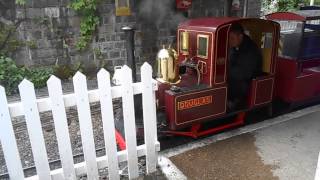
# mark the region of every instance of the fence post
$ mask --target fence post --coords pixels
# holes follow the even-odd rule
[[[115,131],[113,106],[112,102],[112,98],[110,82],[110,74],[105,69],[101,69],[97,75],[99,91],[99,96],[101,107],[101,111],[103,126],[104,136],[106,151],[108,165],[109,179],[115,180],[119,180],[120,178],[119,173],[119,169],[117,155],[117,146],[115,138]]]
[[[123,110],[123,114],[125,131],[125,135],[127,155],[128,167],[129,179],[131,179],[138,178],[139,174],[138,170],[138,166],[137,149],[136,134],[135,115],[134,108],[133,87],[132,84],[132,73],[131,69],[127,66],[124,66],[121,70],[121,85]]]
[[[85,75],[79,72],[77,72],[73,78],[74,89],[76,97],[76,101],[78,113],[80,129],[83,149],[84,156],[86,164],[88,179],[93,180],[98,180],[98,171],[96,159],[96,155],[95,148],[93,132],[91,116],[90,111],[90,107],[88,97],[88,95],[86,79]]]
[[[144,136],[146,147],[146,158],[147,174],[152,173],[156,171],[157,159],[156,153],[155,144],[157,140],[156,114],[155,93],[153,90],[152,72],[152,68],[148,63],[144,63],[141,69],[142,94],[143,102],[143,109],[144,131]]]
[[[57,138],[60,157],[64,175],[64,178],[69,180],[76,179],[76,175],[75,174],[73,156],[71,146],[69,133],[67,120],[65,108],[63,99],[63,95],[60,78],[59,79],[52,75],[48,81],[47,82],[49,97],[51,101],[51,105],[56,134]]]
[[[37,172],[39,179],[51,179],[50,172],[49,164],[48,162],[47,155],[41,123],[38,110],[36,101],[36,97],[34,89],[34,85],[28,80],[24,79],[19,85],[19,90],[24,111],[27,127],[28,132],[30,140],[34,159]]]
[[[316,170],[315,179],[316,180],[320,180],[320,152],[319,154],[318,161]]]
[[[0,128],[1,126],[0,135],[0,140],[6,163],[10,179],[20,180],[24,180],[24,175],[18,150],[14,132],[9,112],[5,90],[1,85],[0,88]]]

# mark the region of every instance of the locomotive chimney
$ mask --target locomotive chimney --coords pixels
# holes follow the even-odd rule
[[[126,45],[127,59],[125,64],[131,68],[132,70],[132,72],[133,82],[137,82],[136,66],[134,52],[134,33],[135,31],[132,27],[126,26],[121,29],[125,32],[126,40]],[[143,121],[142,114],[143,114],[142,107],[142,95],[140,94],[136,95],[134,95],[135,116],[136,120],[137,130],[139,133],[138,129],[140,129],[140,126],[143,125]]]
[[[135,32],[133,28],[128,26],[126,26],[121,29],[125,32],[126,40],[126,45],[127,59],[125,64],[131,68],[132,69],[132,73],[133,81],[136,82],[137,80],[136,70],[136,66],[134,52],[135,47],[134,46],[134,32]]]

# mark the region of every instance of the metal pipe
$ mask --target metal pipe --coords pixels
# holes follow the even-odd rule
[[[128,26],[126,26],[121,29],[125,32],[126,40],[126,47],[127,59],[125,64],[131,68],[132,72],[133,82],[135,82],[137,81],[136,74],[136,66],[134,52],[135,47],[134,46],[134,29]]]
[[[244,0],[243,13],[243,17],[247,17],[248,5],[248,0]]]
[[[127,59],[125,64],[131,68],[132,72],[133,82],[137,82],[136,65],[134,53],[135,46],[134,45],[134,37],[135,31],[132,27],[126,26],[121,29],[125,32],[126,40],[126,45]],[[137,124],[141,124],[143,123],[143,119],[142,117],[143,113],[142,106],[142,95],[140,94],[136,95],[134,95],[134,100],[135,112],[136,122]]]
[[[225,0],[224,3],[224,16],[228,17],[229,15],[230,17],[230,3],[231,5],[230,0]]]

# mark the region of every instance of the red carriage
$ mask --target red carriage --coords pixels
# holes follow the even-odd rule
[[[279,12],[267,15],[267,19],[279,22],[281,26],[281,36],[280,41],[279,56],[277,61],[276,82],[275,97],[294,105],[298,105],[307,101],[319,100],[320,92],[320,14],[320,10],[301,10],[294,12]]]

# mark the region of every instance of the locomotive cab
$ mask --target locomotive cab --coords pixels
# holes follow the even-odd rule
[[[174,81],[166,80],[167,75],[161,75],[170,70],[161,71],[159,78],[158,103],[159,107],[165,111],[169,129],[175,131],[187,127],[224,117],[233,112],[227,112],[228,90],[228,63],[229,47],[228,42],[230,26],[234,23],[240,23],[244,28],[246,33],[260,48],[263,57],[263,61],[261,69],[263,73],[251,80],[251,89],[247,92],[247,106],[243,111],[269,104],[272,100],[275,65],[274,61],[277,51],[277,43],[279,35],[279,25],[274,22],[266,20],[250,18],[251,19],[227,18],[202,18],[187,21],[179,25],[177,33],[177,50],[176,59],[171,64],[177,67],[167,67],[173,69],[180,69],[179,77]],[[162,56],[157,59],[162,68],[161,62],[168,65],[168,58],[164,61]]]

